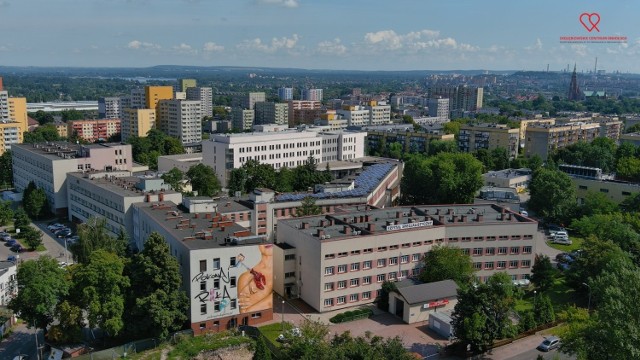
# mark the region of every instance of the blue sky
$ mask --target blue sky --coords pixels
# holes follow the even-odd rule
[[[576,61],[579,69],[591,70],[597,56],[599,69],[640,73],[640,31],[637,18],[640,14],[640,0],[394,0],[390,1],[338,0],[0,0],[0,64],[38,66],[148,66],[166,64],[216,66],[244,66],[289,67],[313,69],[411,70],[435,69],[544,70],[548,63],[551,70],[559,70]],[[627,44],[560,44],[560,36],[627,36]],[[600,14],[599,33],[587,31],[578,20],[583,12]]]

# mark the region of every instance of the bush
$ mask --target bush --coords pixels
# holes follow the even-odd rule
[[[356,310],[348,311],[336,315],[328,320],[332,323],[340,323],[369,317],[373,315],[373,311],[369,309],[357,309]]]

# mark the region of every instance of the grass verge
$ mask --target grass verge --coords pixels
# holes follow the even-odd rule
[[[168,360],[187,359],[194,359],[200,352],[207,351],[212,351],[223,348],[253,343],[253,341],[250,337],[238,335],[227,331],[213,334],[207,334],[193,337],[187,336],[182,337],[172,350],[168,354]]]
[[[280,343],[276,341],[278,336],[283,333],[283,325],[285,332],[293,328],[292,324],[288,322],[282,323],[274,323],[266,325],[259,327],[260,332],[271,342],[277,346],[280,346]]]
[[[569,252],[582,248],[583,240],[584,242],[583,238],[575,236],[571,236],[570,238],[573,244],[569,245],[555,244],[550,241],[548,241],[548,245],[553,248],[564,252]]]

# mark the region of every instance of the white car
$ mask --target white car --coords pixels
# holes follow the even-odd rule
[[[572,242],[569,238],[567,233],[565,232],[559,232],[553,237],[552,242],[552,243],[568,245],[570,245],[573,243]]]

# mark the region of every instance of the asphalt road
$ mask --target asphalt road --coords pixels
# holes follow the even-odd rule
[[[32,225],[40,230],[43,234],[43,244],[47,251],[37,252],[25,252],[17,254],[11,251],[9,247],[3,245],[7,244],[0,241],[0,260],[6,260],[11,255],[18,255],[20,260],[27,260],[36,258],[43,255],[48,255],[61,261],[72,262],[72,257],[70,252],[65,250],[64,239],[57,239],[46,227],[49,222],[41,222],[37,223],[32,223]],[[65,260],[69,258],[69,261]]]
[[[30,359],[37,359],[36,352],[36,346],[35,329],[29,329],[23,324],[19,324],[14,326],[12,334],[7,338],[2,340],[0,344],[0,359],[6,360],[10,360],[19,355],[28,355]],[[42,331],[38,330],[38,344],[40,345],[44,344],[44,339]]]
[[[545,360],[574,360],[577,358],[574,356],[570,356],[561,352],[556,349],[548,352],[543,352],[536,349],[532,349],[522,353],[516,356],[505,359],[506,360],[534,360],[539,356],[537,355],[542,355]]]

